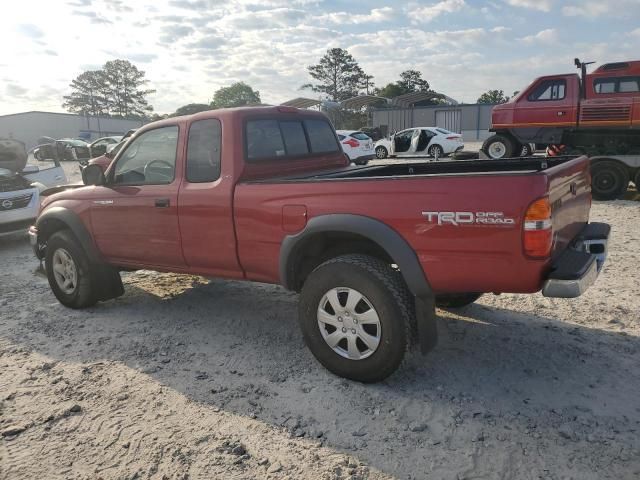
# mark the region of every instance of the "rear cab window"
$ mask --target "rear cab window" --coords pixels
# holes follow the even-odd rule
[[[327,120],[319,119],[283,118],[285,119],[251,119],[247,121],[245,129],[246,157],[248,161],[257,161],[278,158],[304,157],[339,151],[340,147],[338,143],[333,129]]]
[[[604,94],[627,93],[640,92],[640,77],[628,76],[626,77],[611,77],[595,79],[593,83],[594,90],[596,94]]]

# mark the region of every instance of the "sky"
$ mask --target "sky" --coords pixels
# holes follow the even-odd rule
[[[501,88],[508,95],[527,86],[538,75],[574,72],[573,57],[599,62],[640,59],[640,0],[468,0],[410,1],[370,0],[366,2],[339,0],[2,0],[3,27],[0,31],[0,114],[37,110],[60,112],[72,78],[87,70],[100,68],[107,60],[128,59],[144,72],[154,93],[147,98],[158,113],[170,113],[183,104],[209,102],[217,88],[242,80],[260,92],[263,103],[277,104],[299,96],[317,98],[317,94],[299,87],[311,80],[307,71],[331,47],[347,48],[378,87],[397,80],[401,70],[418,69],[434,90],[466,103],[474,103],[482,91]]]

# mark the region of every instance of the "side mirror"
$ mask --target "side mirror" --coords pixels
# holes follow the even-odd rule
[[[104,173],[102,169],[99,165],[95,164],[91,164],[86,167],[82,170],[82,177],[84,185],[103,185],[106,183],[106,179]]]

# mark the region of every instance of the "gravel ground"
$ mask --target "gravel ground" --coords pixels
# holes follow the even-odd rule
[[[67,310],[54,299],[24,236],[0,238],[0,435],[0,479],[114,479],[281,478],[532,479],[631,479],[640,477],[640,285],[638,281],[640,213],[637,201],[594,202],[591,219],[612,223],[613,233],[607,265],[596,284],[579,300],[546,299],[540,295],[485,295],[476,304],[456,312],[439,310],[440,343],[427,357],[412,352],[403,368],[380,385],[363,385],[338,378],[325,371],[305,348],[296,323],[296,296],[276,286],[204,279],[199,277],[141,271],[124,275],[126,295],[83,311]]]

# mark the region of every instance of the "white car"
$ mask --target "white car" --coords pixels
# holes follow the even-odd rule
[[[374,143],[372,139],[364,133],[360,131],[348,130],[337,130],[336,132],[341,143],[343,151],[344,151],[352,162],[358,165],[366,165],[369,161],[375,157],[374,148]]]
[[[455,152],[464,148],[463,136],[439,127],[417,127],[403,130],[395,133],[390,139],[386,138],[379,140],[375,145],[375,154],[377,159],[383,159],[388,157],[405,156],[421,156],[428,155],[434,157],[443,157]]]
[[[31,164],[25,164],[26,158],[26,152],[20,162],[13,159],[14,148],[18,142],[7,140],[0,140],[0,171],[0,236],[6,235],[18,232],[26,232],[33,223],[38,214],[40,205],[40,192],[46,188],[66,184],[67,179],[63,169],[57,161],[49,162],[45,165]],[[3,169],[3,165],[12,167]]]

